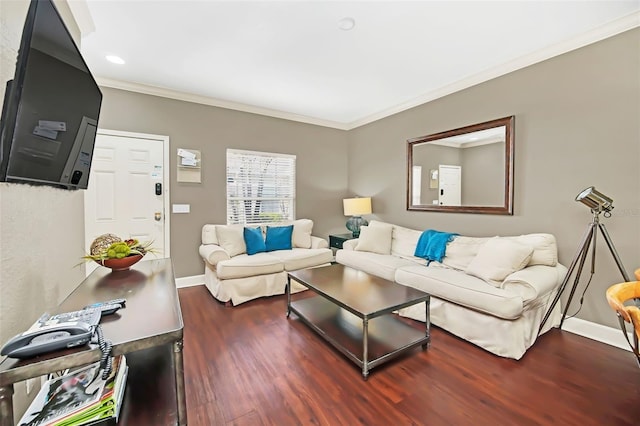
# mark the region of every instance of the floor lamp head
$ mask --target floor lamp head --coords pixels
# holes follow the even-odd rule
[[[576,201],[583,203],[591,209],[594,214],[604,213],[605,217],[609,217],[613,208],[613,200],[609,197],[596,190],[594,186],[591,186],[582,191],[581,193],[576,196]]]
[[[605,217],[609,217],[613,208],[613,200],[609,197],[596,190],[592,185],[576,196],[576,200],[588,206],[593,214],[593,220],[589,225],[577,252],[572,260],[565,276],[539,327],[539,331],[542,331],[544,326],[560,299],[572,275],[577,266],[577,272],[558,327],[561,329],[571,303],[573,296],[578,285],[583,268],[589,249],[592,248],[591,263],[591,277],[595,272],[595,260],[596,248],[595,239],[599,228],[625,282],[630,282],[629,277],[615,248],[613,242],[604,225],[599,220],[599,214],[603,212]],[[584,290],[583,295],[585,294],[589,284]],[[580,304],[582,306],[583,300],[581,297]]]

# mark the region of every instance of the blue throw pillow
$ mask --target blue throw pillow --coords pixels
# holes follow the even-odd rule
[[[248,255],[252,255],[257,253],[266,251],[266,247],[265,242],[263,238],[261,228],[244,227],[244,234],[243,232],[246,249]]]
[[[266,251],[285,250],[292,249],[292,238],[293,224],[288,226],[276,227],[271,227],[267,226],[266,237]]]

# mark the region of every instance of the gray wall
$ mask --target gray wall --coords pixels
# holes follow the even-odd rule
[[[361,127],[349,132],[349,189],[361,195],[373,197],[375,215],[382,220],[419,229],[431,228],[478,236],[518,234],[536,232],[554,233],[558,241],[560,262],[569,264],[591,219],[589,209],[573,200],[580,191],[591,185],[614,199],[613,217],[603,220],[629,273],[640,266],[640,101],[640,28],[624,33]],[[514,216],[506,216],[406,211],[406,139],[443,131],[515,114],[515,173]],[[617,328],[616,317],[605,302],[604,292],[609,285],[623,281],[603,240],[599,237],[595,274],[578,317]],[[586,272],[569,314],[575,312],[588,275]]]
[[[503,159],[505,151],[505,143],[493,143],[489,144],[468,148],[462,150],[462,201],[463,205],[481,206],[502,206],[504,203],[504,179],[505,161],[498,162],[496,159]]]
[[[314,235],[325,237],[332,231],[345,232],[341,200],[347,193],[347,134],[343,131],[237,111],[108,88],[102,88],[104,97],[99,124],[100,128],[114,130],[165,135],[170,136],[170,203],[191,204],[191,214],[171,214],[171,253],[177,278],[204,274],[203,263],[198,253],[202,225],[209,223],[226,223],[226,148],[293,154],[297,155],[296,214],[297,218],[311,218],[314,222]],[[176,178],[177,148],[200,150],[202,155],[202,183],[177,183]]]

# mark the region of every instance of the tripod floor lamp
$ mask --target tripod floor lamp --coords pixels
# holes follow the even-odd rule
[[[595,273],[596,244],[598,229],[601,232],[621,274],[626,282],[630,281],[629,277],[624,268],[619,256],[605,227],[600,221],[600,213],[605,217],[610,217],[613,206],[613,200],[601,193],[591,186],[577,195],[576,200],[588,206],[591,210],[593,217],[585,232],[578,249],[569,267],[566,275],[557,293],[543,319],[539,329],[541,330],[551,314],[555,306],[559,301],[573,274],[577,267],[575,278],[565,307],[563,313],[559,327],[561,329],[569,307],[579,282],[582,271],[591,245],[592,245],[591,258],[591,275]]]

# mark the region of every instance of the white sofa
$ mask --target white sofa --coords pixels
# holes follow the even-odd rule
[[[532,234],[508,237],[480,238],[456,235],[446,246],[446,253],[441,262],[433,261],[428,265],[425,259],[414,257],[416,246],[422,232],[374,220],[368,227],[362,227],[360,239],[346,241],[336,255],[337,262],[398,283],[425,291],[431,295],[430,318],[433,324],[500,356],[519,359],[536,340],[541,322],[567,271],[566,267],[558,263],[555,237],[550,234]],[[425,308],[416,305],[399,311],[400,315],[425,322]],[[560,324],[561,306],[557,304],[540,334]]]
[[[244,226],[240,225],[227,225],[205,224],[202,230],[202,243],[198,249],[205,265],[205,286],[218,301],[237,305],[261,297],[281,294],[285,292],[288,271],[330,264],[333,258],[333,254],[326,240],[311,235],[313,223],[310,219],[301,219],[292,222],[273,224],[268,226],[293,225],[292,248],[288,250],[278,250],[248,255],[243,235]],[[302,286],[292,286],[292,292],[303,290]],[[253,227],[260,226],[265,229],[265,225],[250,225]]]

